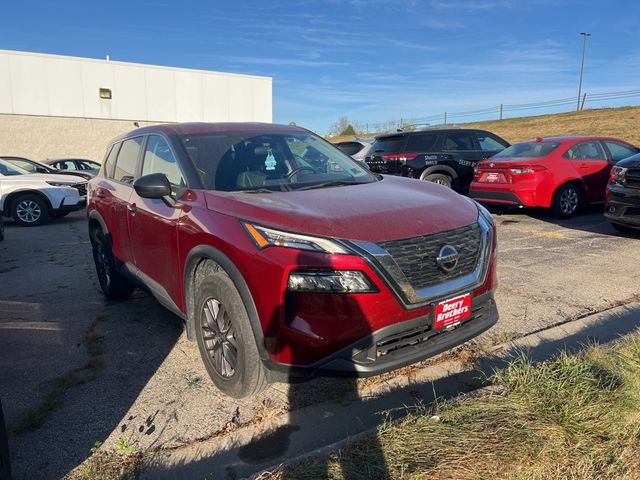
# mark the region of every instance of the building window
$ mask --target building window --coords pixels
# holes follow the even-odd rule
[[[102,99],[112,99],[112,93],[111,89],[105,88],[100,88],[99,91],[99,97]]]

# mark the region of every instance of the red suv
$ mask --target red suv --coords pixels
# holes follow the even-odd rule
[[[511,146],[487,160],[477,164],[474,179],[470,187],[470,196],[480,202],[492,204],[551,208],[555,216],[567,218],[573,216],[583,204],[603,202],[606,188],[612,167],[617,161],[638,153],[639,149],[628,143],[614,138],[587,136],[540,138]]]
[[[216,385],[229,396],[241,397],[256,393],[271,381],[317,375],[367,376],[381,373],[427,358],[476,336],[498,320],[494,297],[495,232],[491,215],[473,201],[433,183],[376,175],[318,136],[302,128],[267,124],[232,124],[179,124],[141,128],[118,138],[109,146],[103,168],[90,183],[88,206],[89,228],[96,268],[102,290],[110,299],[126,299],[138,285],[186,321],[187,337],[197,341],[205,366]],[[305,158],[321,158],[312,165]]]

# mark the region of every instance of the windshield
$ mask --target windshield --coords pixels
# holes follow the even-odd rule
[[[286,191],[342,185],[368,183],[376,181],[376,177],[338,149],[315,135],[308,133],[278,133],[258,134],[254,132],[217,132],[179,136],[191,160],[197,169],[206,189],[226,191]]]
[[[523,142],[509,147],[503,150],[492,157],[492,159],[499,158],[537,158],[547,156],[557,148],[561,144],[558,142]]]
[[[373,154],[389,154],[400,153],[405,136],[403,135],[393,135],[395,136],[377,137],[371,148],[370,153]]]
[[[0,159],[0,176],[15,176],[19,175],[28,174],[29,172],[13,165],[4,160]]]

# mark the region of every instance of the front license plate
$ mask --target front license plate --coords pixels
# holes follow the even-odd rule
[[[471,316],[471,294],[467,293],[438,303],[435,307],[433,327],[434,330],[446,327],[452,327],[467,319]]]

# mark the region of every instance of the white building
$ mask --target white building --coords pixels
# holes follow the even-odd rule
[[[141,126],[158,123],[193,121],[249,121],[272,122],[272,79],[265,77],[137,64],[113,61],[0,50],[0,155],[24,156],[40,160],[49,158],[74,157],[101,159],[106,145],[110,139],[135,127],[133,121]]]

